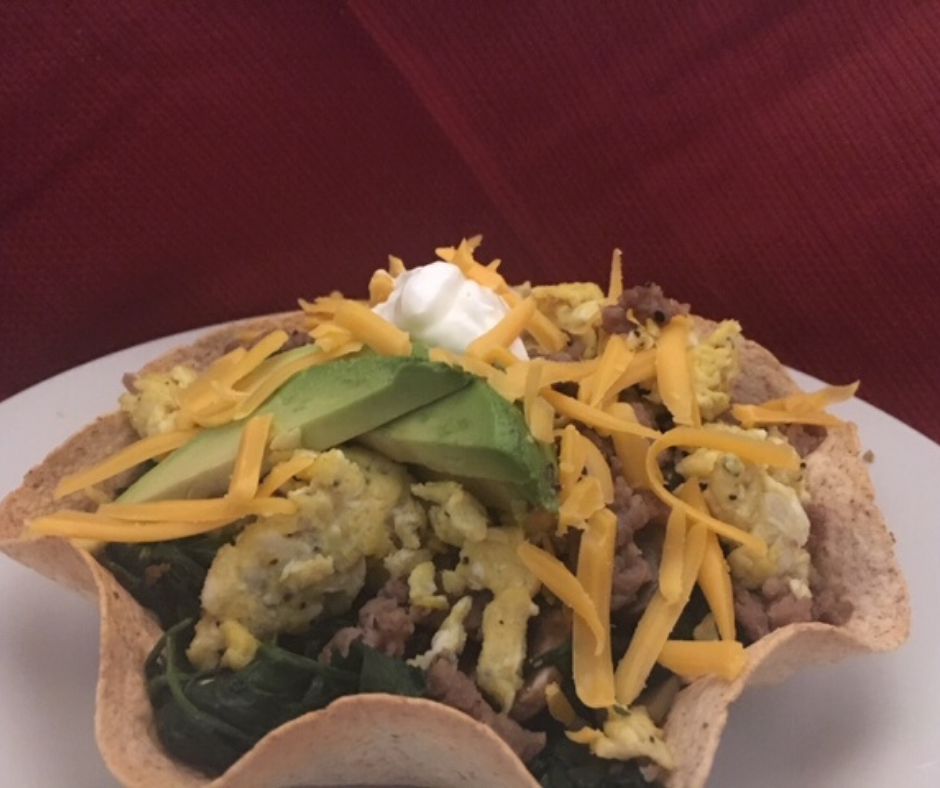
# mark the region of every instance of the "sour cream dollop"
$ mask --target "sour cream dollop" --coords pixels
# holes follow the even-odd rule
[[[413,340],[459,353],[463,353],[473,341],[500,322],[509,311],[509,306],[495,292],[465,277],[457,266],[442,260],[409,270],[398,276],[391,293],[386,301],[373,307],[373,311],[399,328],[409,333]],[[522,342],[517,339],[510,347],[511,352],[524,361],[528,356]]]

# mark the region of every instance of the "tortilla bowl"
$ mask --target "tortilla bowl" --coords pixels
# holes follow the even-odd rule
[[[27,474],[22,486],[0,504],[0,549],[19,562],[97,602],[101,615],[100,663],[97,692],[96,737],[106,764],[126,786],[192,786],[274,788],[339,785],[490,786],[537,786],[536,781],[507,745],[486,726],[438,702],[381,695],[346,696],[320,711],[309,713],[271,732],[221,776],[213,779],[170,759],[162,749],[154,729],[142,664],[162,632],[153,619],[88,552],[61,538],[20,539],[26,522],[63,506],[90,508],[81,495],[54,502],[52,493],[60,477],[96,463],[137,437],[121,413],[110,413],[79,432]],[[713,677],[692,681],[679,694],[663,728],[678,765],[663,779],[669,788],[688,788],[705,785],[731,705],[747,687],[777,683],[804,667],[836,662],[851,655],[895,649],[908,639],[911,609],[907,588],[895,555],[894,540],[877,506],[854,424],[829,429],[823,442],[806,457],[806,483],[814,501],[812,517],[817,534],[813,563],[829,585],[838,586],[855,611],[845,625],[793,624],[779,628],[747,648],[747,668],[732,682]],[[302,329],[302,313],[288,313],[236,324],[211,332],[191,346],[176,349],[151,363],[141,371],[165,370],[183,362],[202,369],[242,335],[276,328]],[[735,392],[739,402],[757,402],[796,391],[796,386],[774,355],[749,340],[741,346],[741,374]],[[109,481],[110,490],[127,483],[127,477]]]

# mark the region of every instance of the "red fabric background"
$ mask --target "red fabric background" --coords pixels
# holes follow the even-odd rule
[[[483,231],[485,256],[500,256],[512,279],[605,278],[613,246],[624,248],[630,281],[654,280],[705,315],[739,317],[750,335],[776,350],[785,362],[833,382],[862,378],[861,396],[940,441],[940,333],[933,320],[940,284],[934,262],[940,241],[940,5],[929,2],[696,2],[670,3],[474,2],[226,3],[211,11],[193,4],[91,1],[2,4],[0,19],[0,399],[83,360],[150,338],[219,320],[293,307],[296,299],[336,288],[362,294],[368,274],[394,252],[410,263],[428,262],[435,246]]]

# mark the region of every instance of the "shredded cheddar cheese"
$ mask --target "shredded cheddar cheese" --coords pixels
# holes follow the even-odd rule
[[[54,495],[56,499],[84,490],[150,460],[155,459],[185,444],[200,431],[195,429],[189,429],[160,434],[141,439],[120,450],[91,468],[64,477],[56,487]]]
[[[557,682],[550,682],[545,689],[545,694],[548,711],[554,719],[568,728],[572,727],[576,724],[578,719],[577,714]]]
[[[736,678],[746,665],[746,653],[743,644],[732,640],[714,641],[686,641],[668,640],[662,646],[657,661],[669,670],[687,679],[693,679],[708,675],[716,675],[730,681]]]
[[[594,373],[582,381],[578,393],[578,399],[594,407],[601,407],[603,403],[612,399],[620,392],[613,389],[623,377],[634,357],[634,352],[628,345],[625,337],[621,335],[613,335],[608,338],[596,369]]]
[[[615,675],[617,702],[629,706],[643,690],[650,673],[691,594],[705,548],[707,531],[701,523],[695,523],[688,529],[682,561],[681,594],[677,601],[669,602],[660,591],[656,593],[641,617],[627,650],[617,667]]]
[[[287,340],[287,333],[281,330],[275,330],[263,337],[249,350],[238,348],[215,362],[181,394],[179,419],[183,421],[183,427],[189,422],[206,426],[219,423],[218,415],[238,404],[243,396],[233,388],[236,384],[254,371],[273,354],[279,350]]]
[[[658,432],[643,426],[634,421],[633,422],[619,418],[597,408],[592,407],[573,398],[554,390],[545,390],[542,395],[559,413],[589,426],[614,433],[625,433],[650,438],[656,438],[660,436]]]
[[[242,431],[234,467],[226,497],[229,501],[243,503],[252,499],[257,492],[269,434],[273,418],[273,414],[265,414],[248,420]]]
[[[705,549],[697,580],[714,618],[721,640],[731,641],[735,640],[736,634],[733,588],[730,570],[717,536],[713,531],[707,537]],[[709,513],[708,505],[700,488],[696,477],[691,477],[679,491],[679,498],[700,512]]]
[[[629,434],[624,432],[615,432],[610,435],[617,458],[620,464],[623,477],[632,489],[648,489],[650,484],[646,468],[646,459],[650,444],[648,440],[638,435]],[[616,418],[633,423],[638,423],[634,408],[628,403],[615,402],[606,407],[605,411]]]
[[[620,297],[624,291],[623,280],[622,255],[621,249],[615,249],[612,255],[611,266],[607,296],[608,302],[615,303]]]
[[[135,522],[164,522],[179,520],[195,523],[231,519],[253,515],[266,516],[277,514],[293,514],[296,510],[296,504],[284,498],[267,498],[242,501],[235,501],[227,499],[201,499],[165,500],[142,503],[127,503],[115,502],[101,505],[98,510],[101,515],[119,520]]]
[[[798,392],[782,398],[770,400],[758,405],[737,404],[732,407],[732,414],[746,429],[758,424],[799,424],[825,426],[839,426],[842,420],[824,410],[828,407],[847,400],[854,396],[860,383],[856,382],[842,386],[828,386],[815,392]]]
[[[536,308],[535,301],[531,298],[527,298],[511,308],[509,312],[491,329],[470,343],[466,354],[480,358],[486,358],[488,353],[494,348],[506,348],[520,336]]]
[[[408,334],[374,312],[365,305],[355,301],[345,300],[336,307],[333,320],[337,325],[349,331],[354,339],[360,341],[382,355],[395,356],[408,356],[411,352],[411,340]]]
[[[54,536],[98,542],[138,543],[145,542],[165,541],[193,536],[212,531],[235,521],[239,517],[227,517],[221,520],[194,522],[187,520],[177,521],[139,523],[107,517],[94,513],[62,510],[33,520],[29,525],[28,534],[35,536]]]
[[[610,635],[610,606],[617,523],[616,515],[608,509],[601,509],[590,518],[586,529],[582,532],[578,555],[577,578],[591,601],[604,628],[603,642],[599,642],[587,621],[580,615],[575,616],[572,625],[572,659],[573,677],[578,698],[589,708],[607,708],[615,704],[614,677]]]
[[[682,587],[683,559],[684,555],[687,530],[687,517],[681,509],[672,509],[668,518],[664,536],[659,574],[659,591],[668,603],[677,603],[681,597]]]
[[[598,446],[586,437],[580,436],[585,445],[585,467],[588,477],[597,481],[599,486],[604,504],[609,505],[614,501],[614,482],[610,467]]]
[[[276,465],[271,469],[259,486],[256,497],[261,499],[270,497],[291,479],[310,467],[313,463],[315,457],[311,454],[295,454],[292,458]]]
[[[639,384],[648,384],[656,378],[657,366],[657,352],[653,349],[636,352],[623,374],[610,386],[604,399],[604,404],[611,402],[616,396],[626,389]]]
[[[541,547],[525,539],[507,550],[544,589],[571,612],[573,692],[587,709],[607,709],[612,723],[640,697],[657,662],[685,679],[714,674],[731,680],[747,665],[744,647],[737,640],[732,579],[720,538],[741,544],[760,558],[769,552],[762,538],[713,516],[694,476],[673,492],[667,488],[661,463],[667,450],[711,449],[771,468],[797,470],[800,458],[790,446],[702,425],[690,348],[696,345],[691,318],[677,315],[638,348],[623,335],[605,333],[598,310],[618,302],[624,290],[622,253],[614,250],[606,296],[599,288],[589,303],[597,334],[585,354],[596,357],[574,361],[517,357],[511,347],[524,336],[547,354],[562,351],[577,331],[561,329],[539,306],[527,286],[512,290],[500,272],[498,259],[485,266],[475,259],[479,237],[437,250],[441,259],[459,268],[466,278],[498,294],[510,311],[460,353],[431,346],[428,358],[459,368],[483,380],[522,412],[533,439],[557,447],[557,531],[536,530]],[[217,359],[181,393],[176,431],[137,441],[94,467],[63,478],[56,490],[56,498],[83,490],[183,446],[203,428],[245,420],[227,492],[219,498],[126,503],[101,500],[96,512],[58,511],[31,521],[28,533],[107,542],[148,542],[194,536],[252,517],[297,514],[297,504],[287,496],[311,479],[316,454],[273,442],[274,417],[255,413],[287,381],[307,369],[368,348],[387,356],[407,356],[413,351],[411,336],[369,308],[388,300],[405,265],[390,256],[387,269],[372,274],[366,303],[335,294],[301,304],[315,347],[283,353],[287,332],[274,331]],[[618,527],[616,500],[624,497],[623,481],[632,490],[648,490],[668,506],[655,590],[618,662],[612,652],[611,598]],[[790,423],[833,425],[841,422],[824,408],[853,396],[858,384],[732,407],[732,414],[742,425]],[[549,711],[573,741],[617,749],[607,733],[585,726],[561,688],[553,683],[544,690]],[[697,584],[708,603],[720,640],[687,642],[669,639]],[[664,406],[676,426],[664,433],[640,423],[632,403],[652,391],[639,413],[646,423],[660,423],[661,409],[647,419],[645,406]],[[574,573],[554,553],[569,528],[567,536],[577,547],[577,567]]]
[[[742,459],[788,470],[797,470],[799,466],[799,457],[791,447],[721,431],[687,427],[676,427],[654,441],[647,455],[647,472],[653,492],[670,507],[683,509],[692,520],[702,522],[719,535],[745,545],[759,556],[766,555],[767,545],[762,539],[696,509],[667,490],[658,463],[658,456],[668,448],[679,447],[710,448],[737,455]]]
[[[535,577],[579,616],[584,620],[595,639],[595,650],[602,650],[605,641],[607,628],[600,618],[598,610],[582,584],[561,561],[530,542],[523,541],[517,545],[516,552],[522,562]]]
[[[569,526],[578,526],[605,506],[605,496],[600,483],[596,478],[584,477],[572,484],[567,493],[564,497],[559,508],[558,521],[559,532],[563,533]]]
[[[656,371],[659,394],[673,416],[674,421],[677,425],[700,426],[701,422],[689,360],[688,349],[689,345],[690,321],[686,316],[680,315],[673,318],[663,329],[656,346]]]

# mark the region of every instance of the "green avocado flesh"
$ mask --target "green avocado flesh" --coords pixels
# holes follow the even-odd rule
[[[506,400],[481,379],[473,379],[469,385],[445,397],[361,435],[357,441],[399,462],[421,466],[443,477],[459,480],[488,502],[503,503],[519,497],[537,508],[555,511],[557,507],[555,456],[552,448],[536,442],[529,431],[521,410]]]
[[[313,450],[324,450],[338,445],[467,386],[471,378],[461,371],[443,364],[413,357],[359,356],[312,367],[295,375],[266,401],[254,414],[273,413],[272,440],[276,443],[280,435],[294,445]],[[124,503],[219,496],[226,491],[237,453],[244,420],[219,427],[207,429],[158,464],[128,488],[118,499]]]

